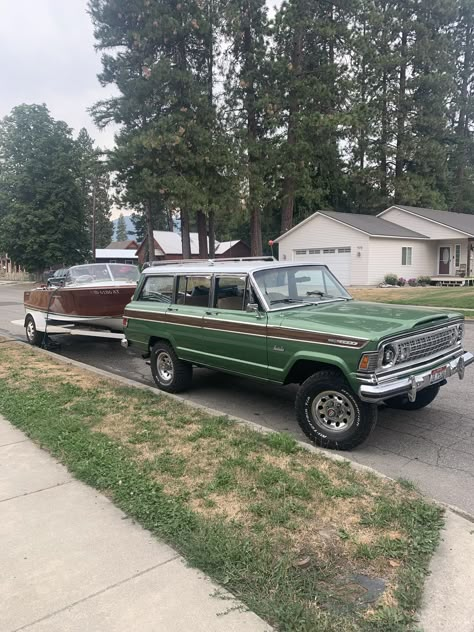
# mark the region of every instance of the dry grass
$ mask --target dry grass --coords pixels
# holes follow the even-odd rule
[[[206,520],[219,520],[228,525],[235,525],[250,538],[263,536],[296,560],[308,557],[312,566],[329,569],[341,579],[357,574],[383,578],[387,584],[381,603],[395,608],[399,571],[409,561],[399,550],[408,550],[412,534],[396,516],[387,524],[366,519],[377,515],[381,501],[394,505],[418,501],[418,494],[395,483],[352,468],[346,463],[334,461],[301,449],[288,437],[263,435],[223,418],[214,418],[202,411],[167,397],[128,388],[39,354],[33,349],[17,345],[4,351],[0,348],[0,376],[9,387],[26,389],[33,387],[63,395],[62,409],[73,415],[83,415],[84,423],[94,434],[105,435],[125,448],[130,458],[170,496]],[[355,589],[353,600],[357,603],[359,595]]]

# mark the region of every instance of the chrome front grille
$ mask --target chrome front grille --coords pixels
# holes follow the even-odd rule
[[[436,355],[455,346],[458,341],[458,325],[454,325],[442,330],[432,332],[404,340],[398,342],[399,351],[397,359],[403,362],[404,358],[412,362],[432,356]]]

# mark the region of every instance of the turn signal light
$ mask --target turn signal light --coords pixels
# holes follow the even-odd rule
[[[363,355],[360,361],[359,365],[359,369],[364,370],[368,370],[369,368],[370,356],[368,355]]]

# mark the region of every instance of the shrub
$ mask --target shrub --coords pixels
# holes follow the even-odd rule
[[[415,287],[417,284],[417,279],[413,278],[409,278],[407,282],[410,287]]]
[[[417,279],[417,284],[423,286],[432,284],[431,283],[431,277],[427,276],[419,276]]]
[[[407,282],[403,277],[399,277],[401,278],[398,278],[397,284],[401,287],[405,286]]]
[[[384,278],[384,282],[389,285],[393,285],[393,286],[397,285],[398,281],[398,279],[397,275],[393,274],[389,273],[391,274],[386,274]]]

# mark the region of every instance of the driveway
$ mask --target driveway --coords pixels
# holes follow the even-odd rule
[[[352,452],[343,454],[354,461],[371,466],[393,478],[404,478],[415,482],[423,492],[474,515],[474,367],[466,371],[465,381],[452,378],[432,405],[418,412],[402,412],[381,408],[378,425],[367,443]],[[184,395],[186,399],[253,421],[277,430],[289,432],[300,440],[307,440],[296,423],[293,406],[296,386],[281,387],[199,369],[195,373],[193,389]],[[143,360],[122,349],[117,341],[62,336],[55,339],[62,342],[58,353],[146,384],[152,383],[150,370]],[[0,285],[0,333],[8,333],[24,341],[24,331],[9,322],[23,317],[22,296],[25,285]],[[466,348],[474,351],[474,323],[466,325]]]

